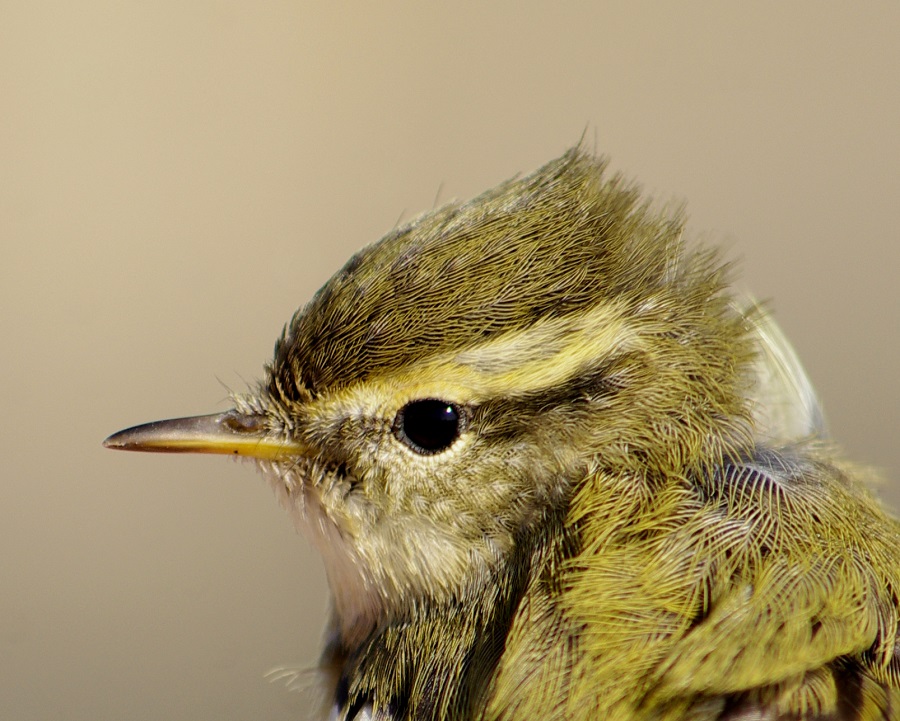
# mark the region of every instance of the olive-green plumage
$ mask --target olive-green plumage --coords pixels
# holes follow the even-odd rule
[[[900,528],[864,487],[868,473],[847,463],[826,439],[815,397],[787,342],[763,311],[728,294],[728,272],[715,252],[684,247],[680,212],[649,206],[632,185],[607,174],[604,164],[577,148],[523,179],[511,181],[471,201],[426,214],[355,255],[290,322],[258,391],[235,398],[235,410],[216,417],[164,422],[116,434],[107,445],[138,450],[191,450],[256,456],[299,526],[322,552],[335,601],[333,632],[323,661],[331,686],[334,719],[655,720],[900,719],[900,599]]]

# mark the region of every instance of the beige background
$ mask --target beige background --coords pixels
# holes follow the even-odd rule
[[[900,501],[898,342],[900,181],[900,7],[896,2],[675,2],[493,3],[332,5],[295,2],[0,2],[0,359],[2,473],[0,508],[0,719],[305,719],[310,699],[263,678],[270,668],[314,660],[328,602],[320,565],[251,468],[218,459],[117,454],[99,447],[106,434],[139,421],[223,409],[223,384],[237,388],[257,376],[284,321],[356,249],[440,198],[464,198],[559,154],[583,134],[657,197],[687,199],[693,232],[727,244],[743,264],[743,286],[775,301],[777,316],[795,342],[825,400],[833,430],[855,457],[888,469],[887,495]]]

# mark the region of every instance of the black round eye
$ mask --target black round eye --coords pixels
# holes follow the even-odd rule
[[[454,404],[436,399],[423,399],[409,402],[398,412],[393,428],[395,435],[416,452],[427,455],[437,453],[449,447],[460,434],[462,423],[460,411]]]

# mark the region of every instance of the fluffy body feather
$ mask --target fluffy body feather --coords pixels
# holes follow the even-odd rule
[[[684,248],[680,211],[651,209],[631,184],[607,175],[603,163],[576,149],[525,178],[508,182],[470,202],[424,215],[356,255],[289,323],[258,393],[235,399],[237,412],[265,439],[305,450],[262,464],[281,498],[324,557],[335,600],[334,630],[323,664],[333,678],[335,719],[391,719],[749,721],[900,718],[900,660],[897,653],[900,529],[865,488],[866,473],[844,462],[825,438],[818,402],[793,352],[771,320],[755,305],[742,310],[727,292],[728,273],[715,252]],[[409,440],[423,429],[405,427],[412,404],[435,401],[446,417],[458,417],[451,442],[424,449]]]

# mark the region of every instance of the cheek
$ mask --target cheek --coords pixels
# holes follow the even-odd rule
[[[495,537],[499,534],[518,527],[531,513],[541,494],[537,492],[537,481],[526,464],[509,455],[489,452],[481,455],[470,463],[456,467],[452,473],[437,479],[436,487],[441,489],[441,501],[453,515],[452,521],[457,527],[466,526],[474,533]]]

